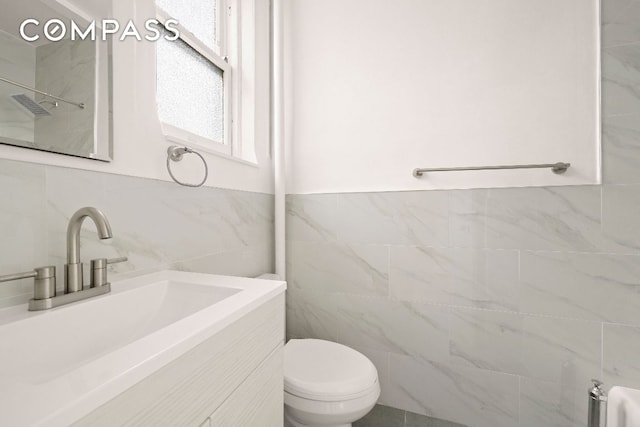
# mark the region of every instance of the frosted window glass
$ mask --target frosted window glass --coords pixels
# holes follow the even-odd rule
[[[184,42],[179,39],[175,41],[167,41],[161,37],[157,43],[157,100],[159,117],[161,121],[203,137],[222,143],[224,142],[224,108],[223,71],[205,58]]]
[[[156,0],[156,4],[173,18],[178,20],[181,26],[182,26],[191,32],[206,45],[214,50],[217,43],[216,35],[217,19],[216,0]]]

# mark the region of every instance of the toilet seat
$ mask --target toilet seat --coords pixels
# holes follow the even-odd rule
[[[373,390],[379,389],[376,367],[365,356],[350,348],[337,343],[314,339],[292,339],[285,345],[284,354],[284,388],[286,393],[298,397],[315,401],[334,402],[356,399],[371,394]]]

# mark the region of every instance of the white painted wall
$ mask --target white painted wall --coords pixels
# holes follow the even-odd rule
[[[288,112],[287,193],[304,193],[581,184],[599,182],[599,44],[597,0],[329,0],[288,0],[287,45]],[[417,180],[411,173],[415,167],[454,167],[480,165],[551,163],[559,161],[569,162],[573,165],[565,175],[557,176],[548,170],[518,171],[443,172]]]
[[[153,43],[129,40],[122,42],[114,41],[113,51],[114,143],[114,159],[111,164],[0,145],[0,158],[17,160],[164,180],[170,181],[166,168],[166,148],[171,144],[162,136],[156,111],[155,94],[155,48]],[[262,77],[256,79],[254,112],[256,120],[252,135],[255,139],[257,165],[234,161],[217,155],[204,153],[209,165],[210,175],[206,185],[225,188],[268,193],[273,193],[272,165],[269,150],[269,88],[268,83],[269,63],[268,42],[269,5],[268,0],[255,0],[256,45],[255,75]],[[154,0],[113,0],[112,13],[114,18],[126,23],[129,19],[133,19],[139,28],[144,28],[144,21],[155,16]],[[186,181],[197,182],[202,178],[202,167],[197,156],[187,156],[182,164],[175,164],[175,174]],[[105,1],[90,1],[70,0],[80,9],[99,20],[104,18]],[[91,10],[101,10],[92,14]]]

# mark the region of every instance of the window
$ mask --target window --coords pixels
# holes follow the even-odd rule
[[[157,42],[157,92],[156,98],[159,116],[165,136],[172,141],[194,145],[204,149],[232,154],[230,115],[231,71],[226,52],[226,44],[224,0],[156,0],[159,21],[164,24],[170,18],[178,21],[179,38],[174,41],[169,41],[162,37]]]

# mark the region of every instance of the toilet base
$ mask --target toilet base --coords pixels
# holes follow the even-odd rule
[[[284,427],[352,427],[352,423],[342,424],[318,424],[308,425],[300,423],[288,416],[287,412],[285,410],[284,421]]]
[[[380,389],[379,384],[376,380],[375,386],[366,395],[353,399],[341,401],[316,401],[298,397],[285,391],[284,396],[284,406],[285,426],[292,427],[352,427],[352,423],[360,419],[370,412],[375,405],[380,394]]]

